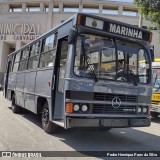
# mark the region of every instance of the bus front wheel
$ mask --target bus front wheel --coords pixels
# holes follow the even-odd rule
[[[42,126],[43,130],[47,133],[51,133],[55,131],[56,131],[57,127],[57,125],[50,121],[49,118],[49,111],[48,104],[46,101],[45,104],[43,106],[42,115],[41,120],[42,118]]]
[[[15,96],[16,98],[15,93],[12,97],[12,106],[11,106],[13,114],[14,113],[19,113],[20,111],[20,107],[18,105],[17,106],[15,102],[16,100]]]

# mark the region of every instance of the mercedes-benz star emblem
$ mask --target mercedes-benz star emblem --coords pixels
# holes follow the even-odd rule
[[[115,108],[119,108],[121,104],[121,102],[120,98],[116,97],[112,99],[112,106]]]

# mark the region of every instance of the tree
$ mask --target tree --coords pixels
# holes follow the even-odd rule
[[[160,29],[160,0],[134,0],[134,2],[140,9],[140,13],[143,14],[144,14],[145,18],[151,22],[159,31]]]

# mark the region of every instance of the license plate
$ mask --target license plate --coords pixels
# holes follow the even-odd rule
[[[134,119],[136,120],[131,120],[131,126],[133,127],[137,127],[150,126],[151,120],[149,119]]]
[[[158,94],[153,94],[152,99],[153,100],[159,100],[160,102],[160,95]]]

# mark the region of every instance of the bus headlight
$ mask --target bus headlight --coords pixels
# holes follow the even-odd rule
[[[78,104],[76,104],[73,106],[73,110],[76,112],[79,111],[80,107]]]
[[[143,107],[143,113],[147,113],[147,107]]]
[[[85,112],[88,110],[88,106],[87,105],[83,105],[82,107],[82,111]]]
[[[138,111],[137,109],[138,113],[139,113],[143,112],[142,111],[141,107],[138,107]]]

